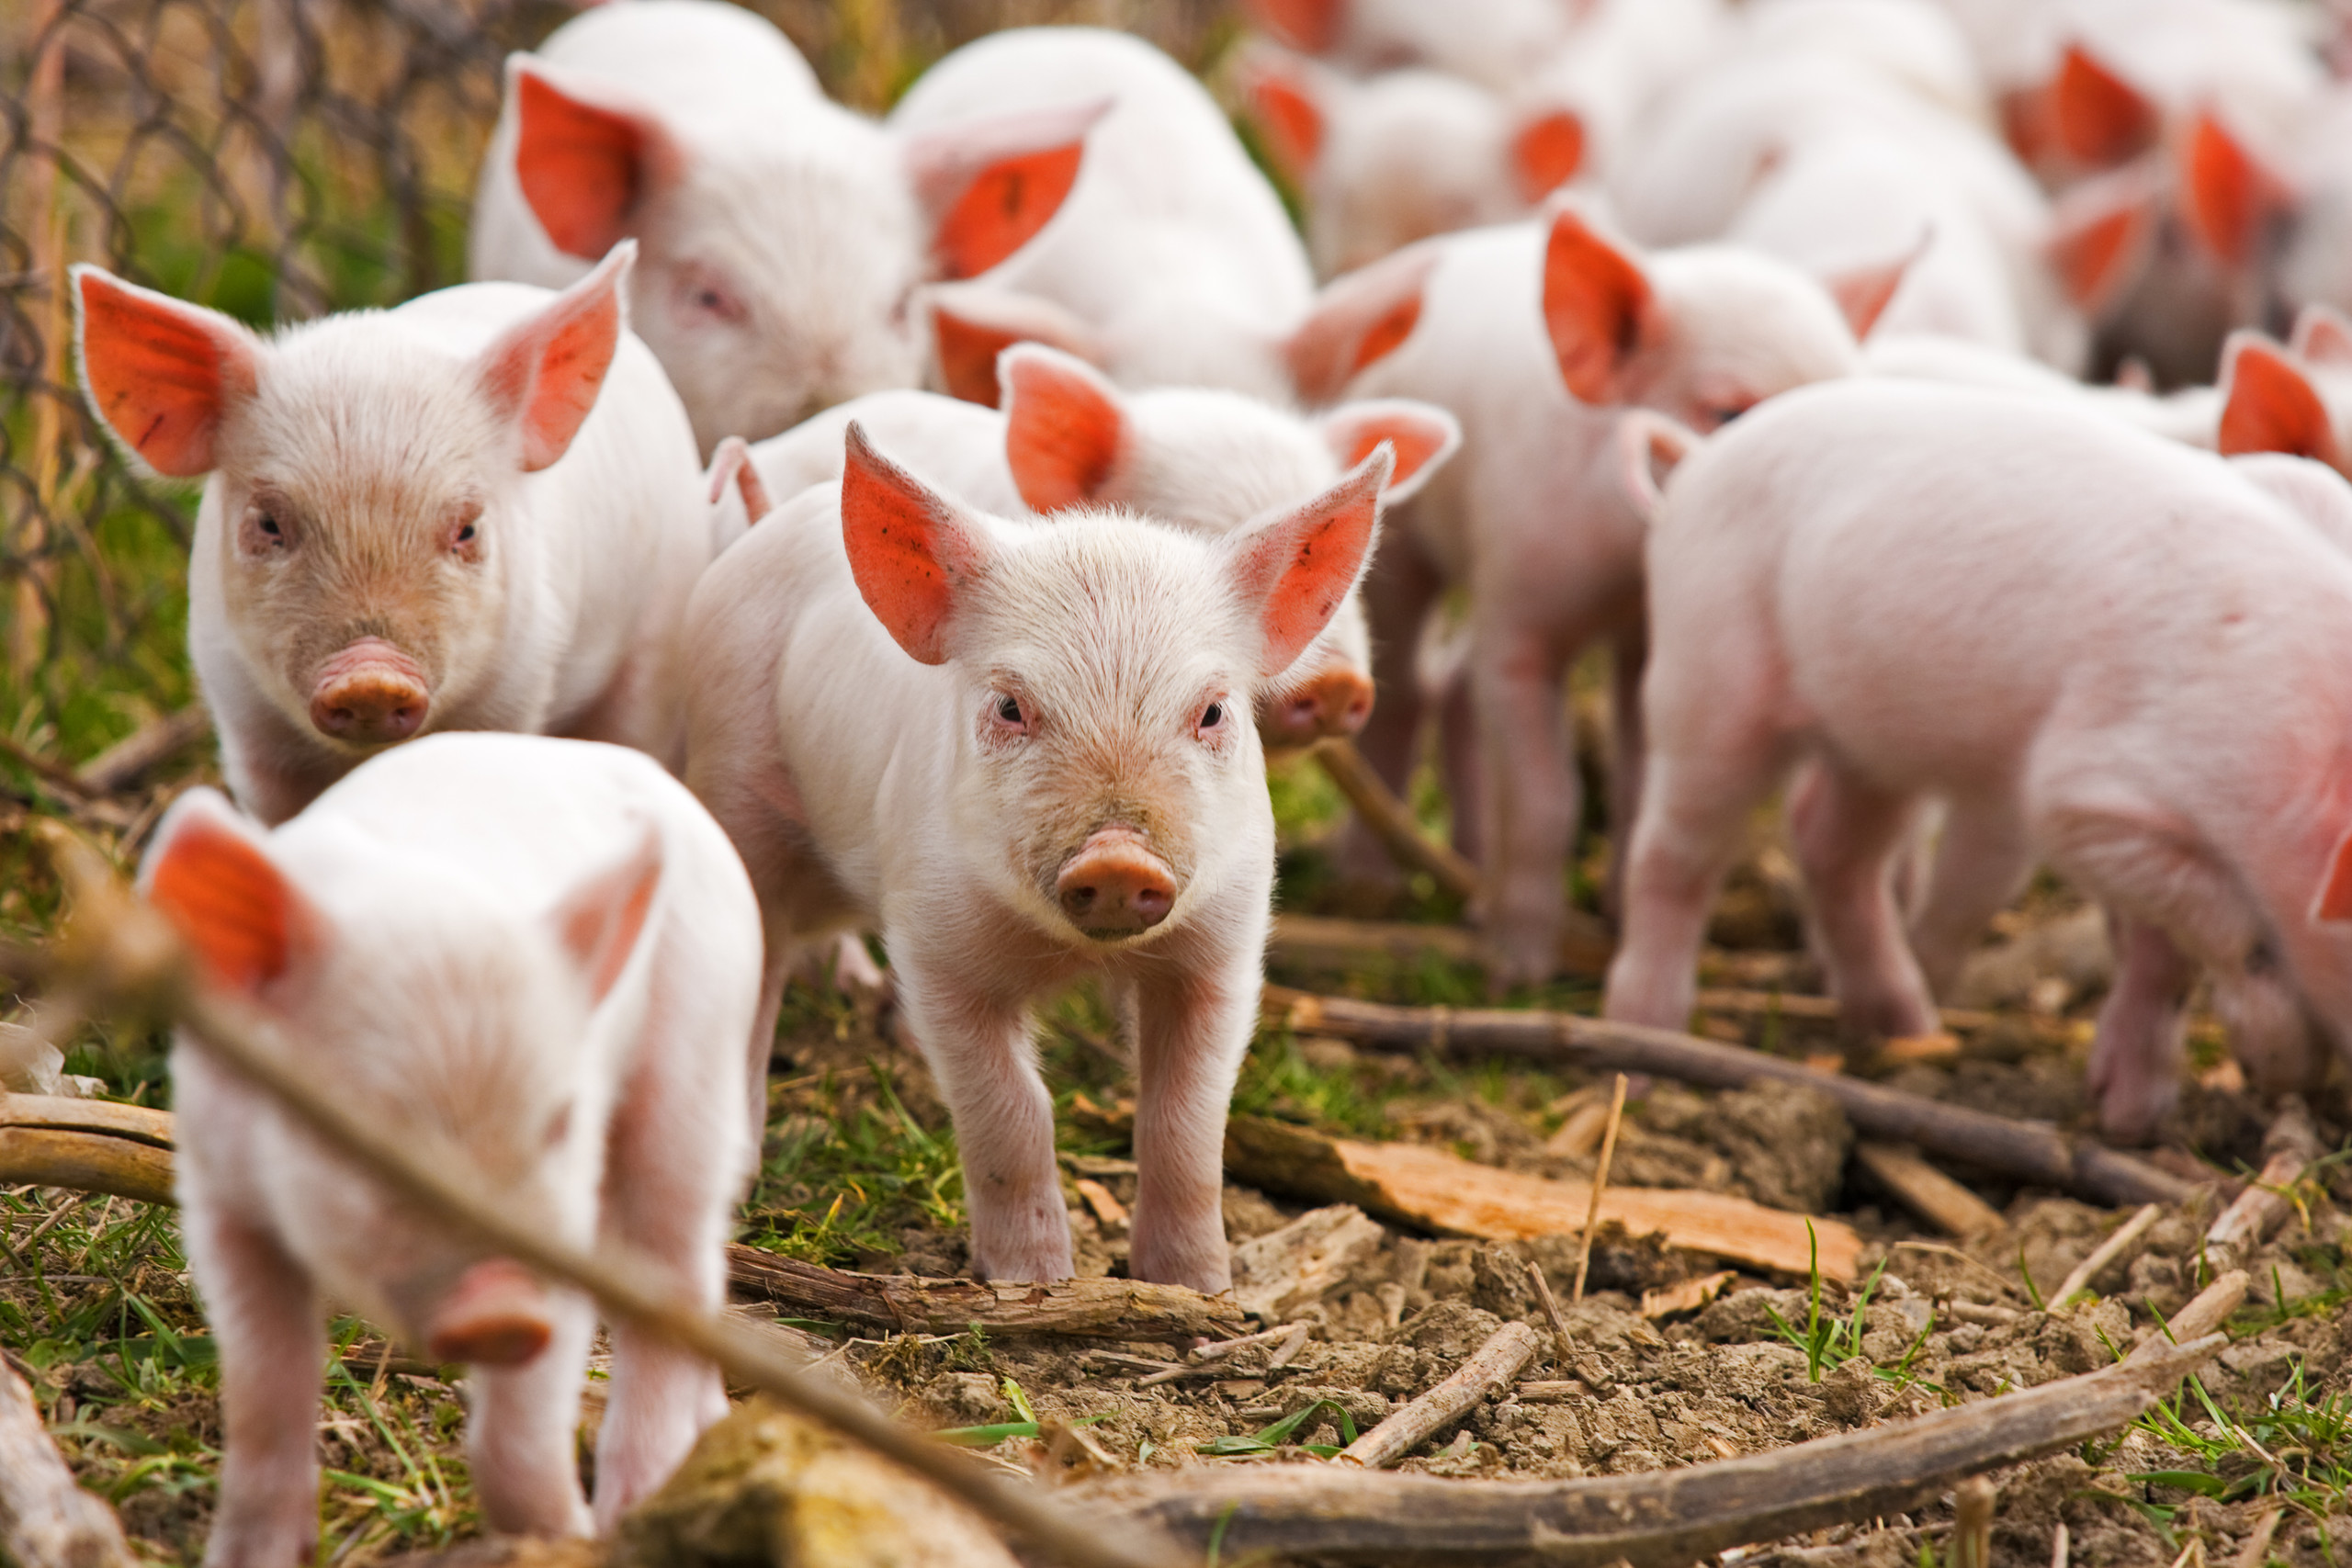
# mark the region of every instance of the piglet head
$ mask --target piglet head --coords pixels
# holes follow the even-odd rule
[[[606,998],[632,974],[662,868],[660,838],[650,830],[591,869],[548,908],[519,908],[501,890],[376,840],[300,818],[266,834],[214,791],[198,788],[174,803],[141,868],[141,891],[191,947],[207,980],[267,1018],[287,1047],[372,1121],[458,1170],[516,1217],[579,1244],[593,1235],[612,1093],[589,1066]],[[232,1145],[260,1171],[266,1214],[249,1214],[323,1288],[446,1359],[513,1366],[547,1344],[555,1320],[548,1292],[512,1260],[487,1257],[365,1176],[256,1097],[209,1095],[183,1116],[182,1143],[199,1165],[209,1149]]]
[[[1391,456],[1383,448],[1320,493],[1212,538],[1083,503],[1064,510],[1051,528],[1001,527],[926,487],[876,452],[852,424],[841,495],[844,542],[862,596],[909,656],[953,670],[967,716],[950,810],[1004,900],[1065,940],[1120,944],[1182,923],[1186,910],[1271,849],[1261,747],[1241,715],[1314,644],[1350,595],[1369,555]]]
[[[626,243],[583,280],[511,327],[470,362],[452,355],[387,314],[341,316],[263,342],[226,317],[125,284],[93,267],[76,270],[85,383],[93,410],[147,464],[175,478],[212,473],[199,526],[196,579],[218,584],[227,626],[197,626],[195,636],[231,637],[290,725],[354,757],[431,728],[437,705],[486,680],[502,638],[523,476],[560,462],[594,404],[624,330],[621,296],[633,252]]]

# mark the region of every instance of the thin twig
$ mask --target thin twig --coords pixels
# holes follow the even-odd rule
[[[2265,1514],[2242,1547],[2233,1562],[2233,1568],[2264,1568],[2278,1528],[2283,1517],[2283,1508],[2274,1507]]]
[[[1407,804],[1389,789],[1351,741],[1332,739],[1315,747],[1315,757],[1358,814],[1359,818],[1405,868],[1428,873],[1442,890],[1465,901],[1476,895],[1478,868],[1452,849],[1427,837]]]
[[[1450,1376],[1379,1423],[1343,1450],[1338,1458],[1371,1469],[1384,1469],[1399,1461],[1417,1446],[1494,1393],[1510,1385],[1541,1344],[1534,1331],[1523,1323],[1507,1323]]]
[[[1620,1072],[1615,1077],[1610,1111],[1592,1183],[1589,1207],[1579,1247],[1578,1263],[1572,1291],[1571,1302],[1580,1302],[1585,1291],[1593,1240],[1619,1131],[1629,1082],[1627,1076]]]
[[[1996,1493],[1991,1478],[1978,1474],[1962,1482],[1955,1489],[1955,1521],[1951,1559],[1955,1568],[1990,1568],[1991,1530]]]
[[[2144,1206],[2078,1265],[2064,1280],[2056,1293],[2049,1299],[2049,1310],[2054,1313],[2064,1312],[2076,1295],[2086,1292],[2095,1277],[2117,1260],[2155,1224],[2163,1213],[2161,1205],[2151,1203]]]
[[[1557,1363],[1565,1371],[1572,1369],[1575,1346],[1555,1298],[1541,1268],[1536,1262],[1530,1260],[1526,1266],[1528,1276],[1540,1305],[1554,1333]]]
[[[2068,1528],[2062,1519],[2054,1529],[2051,1568],[2070,1568],[2070,1543]]]

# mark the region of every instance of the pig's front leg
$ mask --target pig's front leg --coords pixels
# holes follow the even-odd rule
[[[1579,806],[1578,784],[1568,761],[1561,722],[1563,645],[1534,628],[1480,626],[1472,657],[1484,792],[1481,921],[1489,960],[1489,985],[1495,990],[1547,980],[1555,968],[1565,907],[1564,875]]]
[[[543,1350],[520,1367],[474,1367],[469,1373],[468,1458],[485,1522],[503,1533],[545,1536],[587,1536],[594,1525],[581,1485],[575,1455],[582,1386],[595,1319],[592,1304],[570,1292],[555,1292],[548,1303],[554,1331]]]
[[[1231,1287],[1230,1256],[1222,1216],[1224,1131],[1236,1078],[1254,1030],[1261,972],[1258,949],[1243,949],[1213,966],[1151,968],[1136,982],[1138,1095],[1135,1141],[1140,1180],[1132,1227],[1130,1275],[1139,1280],[1184,1285],[1212,1295]]]
[[[1610,856],[1603,904],[1612,918],[1623,918],[1626,863],[1630,849],[1633,825],[1641,796],[1641,780],[1646,744],[1641,705],[1641,686],[1648,658],[1646,626],[1639,622],[1617,634],[1611,644],[1611,696],[1610,715],[1612,752],[1608,787]]]
[[[2184,1062],[2185,1004],[2198,972],[2164,931],[2146,922],[2110,915],[2109,933],[2117,953],[2117,971],[2098,1021],[2096,1037],[2086,1074],[2087,1085],[2098,1105],[2102,1133],[2123,1143],[2145,1141],[2176,1102]]]
[[[1047,1281],[1070,1278],[1074,1271],[1072,1247],[1055,1156],[1052,1101],[1040,1076],[1026,1010],[941,978],[956,961],[912,947],[901,959],[902,938],[895,931],[885,934],[899,976],[903,1014],[936,1078],[953,1117],[971,1215],[973,1271],[985,1280]]]
[[[204,1559],[207,1568],[285,1568],[313,1560],[318,1536],[318,1470],[315,1438],[326,1344],[321,1308],[310,1278],[266,1232],[192,1201],[185,1220],[187,1250],[218,1344],[224,1431],[220,1501]]]

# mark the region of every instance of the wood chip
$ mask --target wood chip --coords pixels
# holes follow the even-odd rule
[[[1908,1148],[1867,1140],[1855,1145],[1854,1160],[1909,1210],[1947,1234],[1964,1239],[1997,1234],[2007,1228],[2003,1215],[1973,1192]]]
[[[1285,1318],[1344,1281],[1355,1263],[1383,1245],[1386,1232],[1352,1203],[1339,1203],[1309,1212],[1277,1230],[1232,1247],[1233,1296],[1242,1311],[1265,1321]]]
[[[1715,1299],[1736,1276],[1736,1270],[1724,1270],[1644,1292],[1639,1312],[1644,1318],[1653,1320],[1697,1310]]]
[[[1082,1177],[1075,1179],[1073,1185],[1080,1198],[1102,1224],[1123,1229],[1128,1225],[1130,1217],[1125,1208],[1105,1185],[1096,1180]]]

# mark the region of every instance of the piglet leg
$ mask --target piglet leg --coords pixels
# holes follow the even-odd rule
[[[318,1539],[318,1469],[315,1437],[326,1345],[321,1307],[309,1278],[267,1234],[192,1201],[185,1221],[187,1250],[219,1347],[224,1438],[219,1507],[205,1554],[207,1568],[287,1568],[313,1560]]]
[[[2198,971],[2165,931],[2152,924],[2110,915],[2110,935],[2119,956],[2116,975],[2099,1015],[2086,1077],[2098,1108],[2102,1132],[2120,1142],[2144,1142],[2177,1100],[2184,1059],[2185,1003]]]
[[[1892,856],[1907,840],[1916,818],[1913,800],[1878,789],[1827,761],[1804,772],[1801,789],[1789,807],[1791,824],[1812,908],[1812,917],[1844,1025],[1867,1035],[1892,1036],[1927,1035],[1938,1027],[1937,1014],[1905,935],[1892,887]]]
[[[545,1348],[520,1367],[473,1367],[469,1375],[468,1458],[486,1523],[503,1533],[547,1536],[583,1536],[592,1533],[592,1519],[579,1480],[575,1451],[581,1390],[595,1320],[592,1303],[570,1292],[551,1292],[545,1307],[552,1332]]]
[[[1138,1100],[1135,1143],[1139,1171],[1138,1192],[1132,1227],[1130,1274],[1139,1280],[1186,1285],[1210,1294],[1230,1287],[1230,1260],[1222,1215],[1224,1130],[1235,1081],[1253,1032],[1260,990],[1259,948],[1250,946],[1213,967],[1155,966],[1136,984]]]

